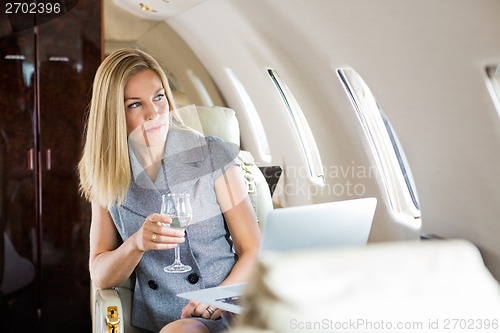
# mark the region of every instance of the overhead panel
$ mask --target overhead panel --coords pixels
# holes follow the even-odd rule
[[[192,7],[193,7],[206,0],[112,0],[119,7],[141,18],[153,20],[164,20],[170,17],[173,17]]]

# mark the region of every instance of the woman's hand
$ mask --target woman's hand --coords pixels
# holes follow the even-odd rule
[[[185,235],[184,229],[170,228],[171,219],[169,216],[160,214],[152,214],[147,217],[142,226],[136,234],[136,244],[139,250],[145,252],[151,250],[165,250],[175,248],[180,243],[185,242],[184,233]]]
[[[215,320],[221,318],[222,310],[214,307],[209,306],[206,304],[194,301],[191,300],[186,306],[182,309],[181,318],[200,317],[207,319]]]

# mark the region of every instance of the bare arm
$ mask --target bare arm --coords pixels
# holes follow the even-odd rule
[[[261,236],[254,210],[250,202],[245,184],[240,170],[237,166],[233,166],[222,176],[217,179],[215,183],[215,189],[218,202],[222,210],[231,235],[233,240],[238,259],[227,278],[220,285],[227,285],[247,281],[255,266],[257,260]],[[194,301],[190,301],[183,309],[182,313],[182,317],[199,316],[206,318],[218,319],[223,312],[219,309],[215,309],[215,313],[211,314],[206,310],[208,305]]]
[[[151,214],[145,220],[141,228],[128,239],[121,244],[119,236],[108,210],[92,202],[92,221],[90,231],[90,252],[89,267],[92,281],[99,288],[110,288],[118,285],[130,276],[146,251],[153,250],[171,249],[179,243],[184,242],[184,234],[183,230],[162,227],[161,223],[170,223],[171,219],[167,216],[158,214]],[[156,242],[151,241],[153,233],[157,233]]]
[[[216,180],[215,187],[218,201],[221,207],[232,238],[233,240],[238,259],[231,272],[228,276],[222,283],[222,285],[237,283],[247,281],[256,263],[260,246],[261,234],[259,229],[255,212],[250,202],[241,171],[237,166],[233,166],[222,176]]]

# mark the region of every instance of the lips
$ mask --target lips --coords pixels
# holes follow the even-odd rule
[[[165,126],[166,125],[162,123],[160,124],[154,125],[145,129],[145,131],[149,133],[154,132],[161,131]]]

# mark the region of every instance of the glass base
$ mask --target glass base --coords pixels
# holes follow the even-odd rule
[[[177,262],[175,262],[171,265],[166,267],[165,266],[163,270],[168,273],[183,273],[188,272],[192,270],[191,266],[182,264],[183,263]]]

